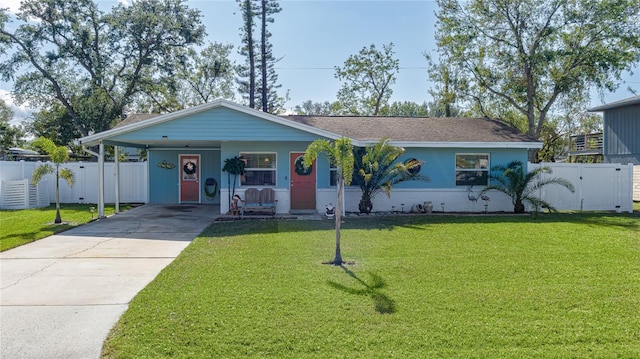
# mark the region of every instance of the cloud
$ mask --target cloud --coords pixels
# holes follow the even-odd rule
[[[38,110],[38,109],[30,107],[24,104],[20,105],[16,105],[10,92],[4,89],[0,89],[0,99],[4,101],[9,108],[13,111],[13,117],[11,121],[10,119],[10,124],[14,125],[18,125],[22,122],[30,118],[32,114]]]
[[[21,2],[21,0],[3,0],[2,3],[2,8],[8,8],[10,13],[12,14],[16,14],[19,10]]]

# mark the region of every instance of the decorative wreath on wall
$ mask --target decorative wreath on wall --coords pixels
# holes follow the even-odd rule
[[[304,160],[303,156],[300,156],[296,158],[295,163],[295,172],[299,175],[303,176],[310,175],[312,171],[312,166],[306,167],[304,165]]]
[[[410,175],[414,176],[418,174],[420,172],[422,163],[424,162],[418,160],[414,158],[412,158],[405,161],[405,165],[409,166],[407,169]]]
[[[183,167],[184,174],[185,173],[189,175],[196,173],[197,169],[197,168],[196,164],[190,161],[186,163],[185,163]]]

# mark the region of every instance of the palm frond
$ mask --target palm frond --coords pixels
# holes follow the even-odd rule
[[[61,178],[65,180],[69,185],[71,187],[73,187],[75,181],[73,173],[70,169],[66,168],[62,168],[59,173],[60,177]]]
[[[54,173],[54,168],[49,164],[43,164],[45,165],[38,166],[34,171],[32,175],[32,182],[37,185],[42,178],[46,175],[49,174]]]

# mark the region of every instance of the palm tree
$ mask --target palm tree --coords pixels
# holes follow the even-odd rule
[[[355,180],[363,193],[359,205],[359,211],[362,213],[370,213],[373,208],[372,200],[378,193],[383,192],[389,196],[393,185],[405,181],[414,181],[416,180],[427,181],[431,180],[427,177],[419,174],[414,170],[418,169],[425,163],[415,159],[411,159],[403,163],[396,160],[404,153],[404,149],[390,145],[388,138],[383,138],[378,143],[363,148],[355,149]]]
[[[482,190],[481,195],[491,190],[496,190],[504,193],[511,198],[514,206],[514,213],[525,213],[525,201],[537,209],[546,207],[551,211],[557,210],[547,202],[536,196],[536,192],[546,185],[551,184],[557,184],[562,186],[573,192],[575,191],[573,184],[564,178],[555,177],[544,179],[539,179],[540,175],[544,173],[553,173],[550,167],[539,167],[525,174],[522,162],[516,160],[504,165],[497,165],[491,168],[492,172],[490,178],[496,182],[491,184]]]
[[[353,146],[350,139],[343,137],[332,142],[324,139],[320,139],[313,142],[308,146],[305,152],[304,159],[304,164],[311,164],[317,158],[318,154],[323,153],[332,165],[336,166],[338,180],[337,184],[338,190],[337,202],[335,219],[336,237],[336,248],[334,260],[329,264],[340,265],[344,263],[341,256],[340,245],[340,232],[342,209],[342,202],[344,185],[350,185],[352,179],[354,164]]]
[[[32,176],[32,180],[35,185],[37,185],[44,175],[54,173],[56,178],[56,217],[54,223],[58,224],[62,223],[60,212],[59,187],[59,179],[62,178],[72,187],[74,183],[74,179],[72,171],[66,168],[60,168],[61,164],[69,160],[69,156],[68,149],[64,146],[57,146],[52,140],[42,137],[32,141],[32,145],[40,148],[46,152],[50,157],[55,167],[55,168],[47,163],[36,168]]]

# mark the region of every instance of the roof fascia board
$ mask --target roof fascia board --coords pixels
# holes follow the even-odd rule
[[[640,104],[640,95],[605,104],[595,107],[586,110],[589,112],[602,112],[606,110],[616,109],[619,108],[636,105]]]
[[[128,147],[139,148],[143,149],[146,148],[146,145],[139,144],[133,143],[117,141],[105,140],[101,142],[106,145],[116,146],[123,147]],[[91,144],[81,143],[84,145],[89,145]]]

